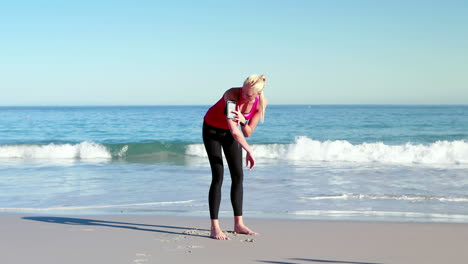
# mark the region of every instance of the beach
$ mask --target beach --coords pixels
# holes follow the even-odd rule
[[[253,263],[292,264],[468,264],[468,66],[468,1],[196,1],[38,1],[5,1],[0,9],[2,92],[0,98],[0,264],[198,264]],[[229,241],[211,239],[210,227],[214,235],[225,239],[212,219],[218,219]],[[259,232],[254,236],[236,234],[233,230]],[[234,215],[243,217],[234,228]],[[232,114],[226,101],[234,101]]]
[[[272,218],[302,218],[312,220],[360,220],[371,221],[468,223],[468,106],[293,105],[270,105],[265,123],[258,125],[253,136],[248,139],[258,162],[255,168],[244,172],[244,213],[249,216]],[[147,214],[204,217],[208,214],[207,194],[211,181],[211,171],[201,135],[203,117],[209,106],[188,106],[2,107],[0,113],[0,212],[13,213],[27,212],[60,215]],[[228,217],[233,213],[229,198],[230,180],[229,169],[225,166],[223,193],[220,210],[220,217]],[[166,118],[169,112],[173,114],[172,118]]]
[[[220,219],[222,228],[229,233],[230,241],[219,241],[209,238],[209,219],[197,217],[141,215],[98,215],[87,216],[27,214],[15,214],[1,213],[0,218],[0,262],[9,264],[44,263],[52,264],[57,263],[79,264],[86,263],[275,263],[293,264],[322,263],[371,264],[464,263],[467,258],[468,224],[367,222],[363,221],[329,221],[278,219],[247,219],[246,223],[261,235],[256,236],[238,235],[232,233],[232,218]]]
[[[236,235],[229,231],[230,241],[217,241],[209,238],[209,210],[207,196],[211,181],[211,172],[201,137],[202,117],[209,106],[83,107],[3,107],[0,115],[0,264],[161,263],[250,263],[307,264],[319,263],[368,264],[466,263],[468,240],[468,118],[468,106],[335,106],[279,105],[269,107],[265,123],[258,126],[253,137],[248,139],[258,160],[256,167],[244,173],[244,214],[247,225],[261,236]],[[221,227],[226,231],[233,230],[232,208],[229,196],[231,181],[228,169],[225,165],[223,192],[220,210]],[[170,111],[174,118],[166,118]]]

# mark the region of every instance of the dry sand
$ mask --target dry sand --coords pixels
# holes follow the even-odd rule
[[[468,263],[468,224],[408,223],[316,221],[305,220],[245,219],[248,226],[262,235],[256,236],[236,235],[230,232],[231,241],[216,241],[208,237],[209,219],[192,217],[119,215],[113,216],[54,216],[27,214],[10,214],[2,213],[0,217],[0,263],[5,264],[76,264],[107,263],[111,264],[128,263],[138,264],[155,263],[250,263],[305,264],[323,263],[346,264],[375,264],[379,263],[392,264],[431,264]],[[220,219],[224,230],[232,230],[232,219]]]

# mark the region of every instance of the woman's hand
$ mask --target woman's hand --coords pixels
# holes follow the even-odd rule
[[[239,106],[237,106],[236,110],[232,111],[232,113],[234,113],[236,115],[234,119],[235,121],[245,124],[246,122],[246,120],[244,116],[240,111]]]
[[[252,170],[252,169],[255,165],[255,159],[253,155],[251,154],[253,153],[247,152],[246,159],[246,165],[249,169],[249,171]],[[249,167],[249,163],[250,163],[250,167]]]

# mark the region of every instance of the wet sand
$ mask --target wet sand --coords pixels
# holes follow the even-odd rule
[[[0,213],[0,263],[10,264],[25,263],[71,264],[98,263],[116,264],[121,263],[260,263],[295,264],[331,263],[346,264],[400,264],[435,263],[439,264],[458,263],[466,263],[468,256],[468,224],[418,223],[353,222],[300,220],[254,219],[245,218],[246,224],[261,235],[255,236],[239,235],[229,232],[230,241],[217,241],[209,238],[209,219],[205,218],[174,216],[149,216],[127,215],[101,216],[59,216],[28,214],[16,214]],[[226,231],[232,230],[233,219],[220,219],[222,228]]]

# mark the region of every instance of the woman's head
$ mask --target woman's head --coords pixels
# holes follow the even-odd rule
[[[254,101],[257,96],[261,95],[265,86],[266,77],[263,75],[252,74],[244,81],[243,88],[242,96],[244,100],[249,101]]]
[[[244,89],[252,89],[257,92],[264,89],[266,80],[266,77],[263,75],[252,74],[245,79],[243,86]]]
[[[265,107],[265,100],[263,91],[264,91],[266,80],[266,76],[262,75],[253,74],[246,78],[244,82],[242,92],[242,99],[246,101],[254,101],[257,96],[261,97],[260,98],[260,107],[261,119],[262,123],[264,121]]]

